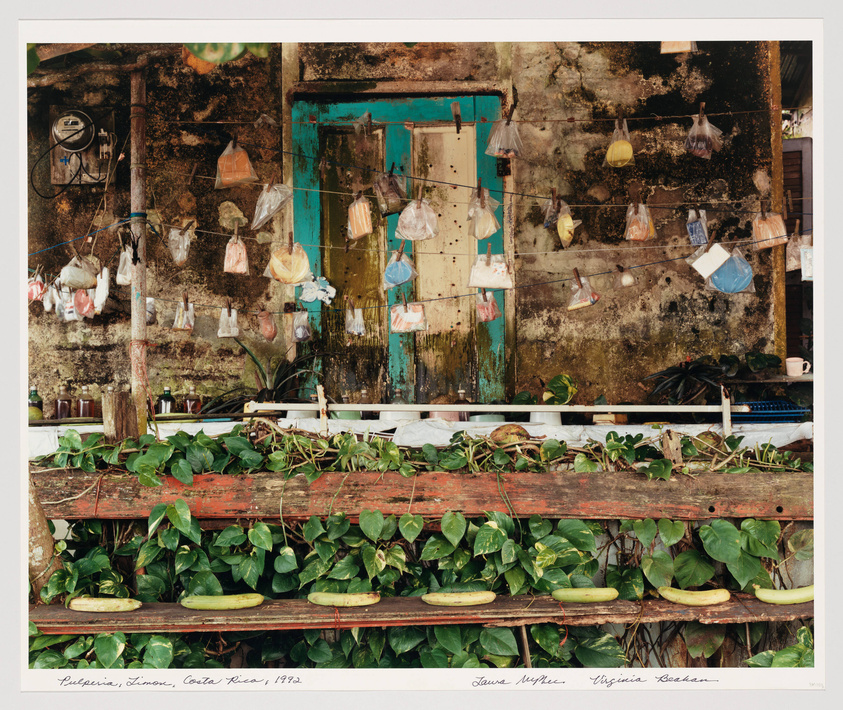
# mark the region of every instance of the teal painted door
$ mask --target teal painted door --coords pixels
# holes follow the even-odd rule
[[[408,400],[426,402],[462,385],[473,401],[486,402],[504,398],[504,319],[481,323],[476,320],[476,289],[467,288],[469,269],[476,253],[485,253],[489,242],[495,254],[503,251],[503,229],[481,242],[468,234],[467,204],[478,177],[496,200],[503,202],[495,158],[484,154],[489,132],[501,109],[496,97],[450,97],[329,103],[295,102],[293,110],[293,142],[295,239],[304,246],[317,275],[325,275],[338,292],[332,305],[308,304],[317,347],[326,353],[322,365],[326,394],[337,399],[367,387],[375,400],[388,401],[399,386]],[[435,239],[405,243],[405,253],[414,261],[419,277],[410,283],[384,291],[381,287],[382,274],[390,255],[401,245],[395,234],[399,214],[381,217],[372,187],[375,180],[394,165],[395,174],[405,175],[409,198],[423,195],[438,214],[439,234]],[[426,332],[397,334],[389,332],[389,308],[404,301],[423,303],[428,324]],[[347,209],[358,190],[369,199],[375,233],[359,240],[346,241]],[[345,297],[364,310],[366,336],[350,336],[345,333]],[[458,136],[452,119],[451,102],[459,101],[464,124]],[[368,111],[372,118],[370,133],[352,125]],[[505,308],[505,293],[495,294],[501,311]],[[503,224],[503,207],[497,207],[496,217]]]

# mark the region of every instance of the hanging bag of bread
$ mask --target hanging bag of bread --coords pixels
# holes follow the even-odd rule
[[[647,241],[655,235],[655,228],[650,215],[648,208],[639,202],[629,204],[626,216],[626,223],[624,235],[624,239],[634,241]]]
[[[621,112],[615,121],[615,125],[610,143],[607,150],[604,162],[604,166],[619,167],[629,166],[634,164],[634,155],[626,120]]]
[[[703,112],[704,103],[700,103],[700,114],[692,116],[693,124],[689,131],[685,143],[685,149],[693,155],[705,159],[710,159],[713,152],[721,150],[722,146],[721,131],[710,123]]]
[[[502,289],[509,289],[514,287],[511,269],[504,254],[492,254],[490,244],[485,255],[481,254],[476,257],[470,272],[468,287],[473,288]]]
[[[188,257],[191,239],[195,234],[194,225],[194,221],[190,220],[187,224],[180,228],[176,227],[171,228],[168,235],[168,244],[174,263],[178,266],[184,264]]]
[[[381,216],[387,216],[391,214],[397,214],[401,212],[407,200],[406,193],[406,181],[404,176],[397,176],[393,172],[395,166],[393,162],[390,171],[376,180],[373,186]]]
[[[257,176],[250,162],[247,151],[237,144],[237,139],[232,139],[218,159],[215,185],[215,189],[221,189],[257,181]]]
[[[371,207],[368,199],[362,195],[362,191],[358,191],[353,201],[348,209],[348,240],[354,240],[359,239],[372,233],[373,229],[371,215]]]
[[[192,332],[194,325],[195,318],[194,313],[194,305],[188,301],[187,293],[184,293],[182,301],[177,304],[173,324],[171,330],[186,331]]]
[[[523,146],[516,123],[512,120],[515,104],[513,104],[508,113],[507,118],[495,121],[489,135],[485,154],[500,158],[517,158],[523,154]]]
[[[248,256],[245,244],[240,238],[238,234],[238,226],[235,221],[235,233],[227,243],[224,260],[224,272],[229,273],[249,275],[249,265]]]
[[[290,285],[298,285],[312,281],[313,277],[309,264],[307,255],[301,245],[294,241],[290,232],[287,244],[279,248],[272,253],[268,267],[269,272],[271,277],[283,283]]]
[[[476,296],[477,320],[481,322],[489,322],[501,317],[501,313],[498,307],[494,294],[484,289],[480,289]]]
[[[427,323],[423,304],[419,303],[407,303],[405,298],[402,303],[394,305],[390,307],[390,332],[395,333],[401,333],[427,330]]]
[[[577,268],[573,269],[574,277],[571,281],[571,294],[568,305],[567,310],[574,310],[593,305],[598,301],[600,297],[592,288],[587,277],[579,275]]]
[[[762,211],[753,219],[752,226],[752,233],[754,248],[758,250],[770,248],[787,243],[789,238],[783,218],[781,214],[768,212],[765,209],[765,204],[762,200]]]
[[[495,212],[500,203],[490,196],[488,188],[483,188],[479,178],[477,188],[472,190],[468,208],[469,230],[469,235],[481,240],[488,238],[500,229],[500,224],[496,217]]]
[[[437,236],[439,231],[437,215],[426,199],[421,198],[421,188],[418,198],[411,201],[402,211],[398,220],[395,237],[399,239],[404,239],[416,241],[431,239]]]

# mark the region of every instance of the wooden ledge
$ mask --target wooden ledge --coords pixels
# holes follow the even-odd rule
[[[460,511],[467,516],[478,516],[489,510],[507,511],[501,492],[505,491],[517,516],[526,518],[534,514],[552,518],[701,520],[715,518],[755,518],[787,520],[813,520],[813,474],[806,472],[788,473],[731,474],[704,472],[694,476],[674,474],[670,481],[648,480],[643,474],[619,472],[576,473],[569,471],[550,473],[465,474],[446,472],[423,472],[410,479],[393,472],[325,473],[310,485],[301,474],[285,482],[281,474],[266,472],[237,475],[203,474],[194,476],[194,486],[187,486],[168,476],[159,487],[144,487],[132,473],[88,473],[74,469],[42,469],[30,466],[30,478],[48,518],[68,520],[91,518],[108,519],[146,519],[154,506],[182,498],[199,520],[227,518],[279,520],[279,505],[283,499],[283,516],[286,521],[299,521],[343,511],[354,520],[362,509],[376,509],[399,516],[409,511],[427,517],[440,518],[447,510]]]
[[[714,624],[793,620],[813,617],[813,602],[793,605],[773,605],[760,602],[753,595],[734,593],[730,602],[706,607],[686,607],[659,599],[638,602],[622,601],[594,604],[572,603],[559,604],[549,596],[500,596],[490,604],[466,608],[429,606],[418,597],[388,597],[371,606],[339,609],[314,605],[303,599],[268,600],[258,607],[226,611],[203,611],[189,610],[175,603],[146,603],[137,611],[116,613],[73,612],[61,604],[30,606],[29,618],[44,634],[108,633],[120,630],[126,633],[167,633],[251,631],[427,625],[482,624],[488,626],[516,626],[539,623],[579,626],[695,620],[705,624]]]

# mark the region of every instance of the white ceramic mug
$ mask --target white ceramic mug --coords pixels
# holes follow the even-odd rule
[[[785,360],[786,366],[786,374],[790,377],[797,377],[810,372],[811,367],[811,363],[799,357],[790,357]]]

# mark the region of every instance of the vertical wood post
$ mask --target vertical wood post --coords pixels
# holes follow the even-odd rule
[[[145,147],[146,125],[145,119],[146,95],[143,70],[136,70],[131,72],[130,125],[131,163],[130,168],[131,183],[130,194],[131,216],[131,231],[137,243],[138,262],[132,264],[131,287],[131,338],[130,351],[131,373],[131,392],[134,403],[139,435],[147,432],[147,401],[149,395],[147,391],[146,344],[146,213],[146,154]]]

